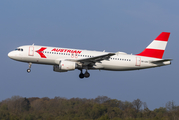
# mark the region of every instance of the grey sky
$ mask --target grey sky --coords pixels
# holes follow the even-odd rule
[[[74,97],[85,98],[94,98],[100,95],[108,96],[113,99],[132,101],[138,98],[147,104],[150,109],[154,109],[160,107],[165,107],[166,102],[173,100],[179,106],[178,87],[179,81],[178,66],[178,54],[179,46],[178,35],[179,27],[178,0],[168,1],[169,0],[158,1],[154,0],[146,1],[141,0],[135,1],[107,0],[55,0],[51,1],[43,0],[35,0],[27,1],[21,0],[15,1],[5,0],[0,2],[0,23],[1,63],[0,76],[1,74],[0,87],[0,101],[15,95],[19,95],[25,97],[47,97],[52,98],[56,96],[70,98]],[[172,64],[168,66],[143,70],[123,72],[99,71],[90,71],[91,75],[89,79],[84,79],[82,80],[78,78],[80,71],[76,70],[65,73],[57,73],[52,71],[52,66],[38,65],[32,64],[32,71],[29,75],[26,71],[28,64],[14,61],[8,58],[7,54],[18,46],[30,44],[61,47],[74,48],[114,52],[121,51],[135,54],[139,53],[154,39],[163,31],[171,32],[168,44],[163,58],[173,58]]]

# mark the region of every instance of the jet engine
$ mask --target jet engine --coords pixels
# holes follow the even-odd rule
[[[76,66],[76,63],[75,62],[67,61],[60,61],[59,65],[55,65],[53,66],[53,70],[57,72],[66,72],[71,70],[75,70]]]

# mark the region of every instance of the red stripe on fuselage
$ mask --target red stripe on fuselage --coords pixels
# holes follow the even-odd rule
[[[42,58],[46,58],[46,57],[43,53],[43,51],[47,48],[44,47],[40,48],[40,49],[36,51],[41,57]]]
[[[162,59],[163,53],[164,55],[164,50],[153,49],[149,49],[147,47],[144,51],[139,54],[136,54],[140,56],[150,57]]]

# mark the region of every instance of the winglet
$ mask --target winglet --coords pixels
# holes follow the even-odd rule
[[[157,58],[162,59],[167,43],[169,38],[170,34],[169,32],[162,32],[159,36],[148,45],[146,49],[144,49],[144,51],[139,54],[136,55],[140,56],[143,56]]]

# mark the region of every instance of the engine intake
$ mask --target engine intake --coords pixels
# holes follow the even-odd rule
[[[53,71],[58,72],[67,72],[67,70],[61,70],[59,67],[59,65],[54,65],[53,67]]]
[[[60,61],[59,66],[58,65],[54,65],[53,68],[54,71],[59,72],[66,72],[71,70],[75,70],[76,66],[76,63],[75,62],[67,61]]]

